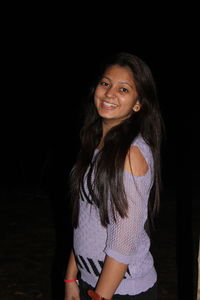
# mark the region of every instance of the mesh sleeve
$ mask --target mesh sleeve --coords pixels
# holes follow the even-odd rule
[[[137,253],[139,243],[141,238],[141,234],[144,229],[144,225],[147,215],[147,200],[141,195],[147,194],[147,191],[144,191],[145,187],[144,179],[147,175],[139,177],[133,176],[127,172],[125,172],[124,179],[124,185],[127,198],[128,202],[128,217],[122,218],[116,213],[116,223],[112,218],[107,228],[107,241],[105,251],[106,254],[120,262],[127,264],[129,264],[132,258],[134,253]]]

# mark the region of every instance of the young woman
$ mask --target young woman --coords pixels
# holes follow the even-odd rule
[[[158,209],[159,203],[160,173],[160,151],[162,120],[156,94],[155,82],[148,66],[138,57],[128,53],[118,53],[106,65],[90,95],[84,125],[81,131],[81,149],[71,173],[71,194],[73,206],[72,213],[74,232],[74,242],[66,272],[65,300],[80,299],[156,299],[156,287],[157,275],[150,250],[150,239],[147,232],[148,222]]]

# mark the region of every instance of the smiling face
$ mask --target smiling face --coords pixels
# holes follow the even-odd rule
[[[117,125],[132,115],[133,111],[139,111],[140,107],[139,101],[137,100],[138,96],[132,72],[129,67],[123,67],[118,65],[114,65],[108,68],[107,68],[96,88],[94,96],[94,101],[99,115],[102,117],[103,123],[107,124],[110,128]]]

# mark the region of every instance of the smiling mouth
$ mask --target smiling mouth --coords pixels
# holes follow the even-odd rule
[[[117,105],[112,103],[109,103],[105,101],[104,101],[101,103],[105,106],[109,108],[110,107],[117,107]]]

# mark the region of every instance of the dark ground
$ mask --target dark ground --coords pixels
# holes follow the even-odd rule
[[[52,293],[58,295],[53,299],[62,299],[59,295],[59,290],[63,287],[62,278],[70,245],[70,232],[67,232],[67,223],[65,223],[61,220],[64,214],[60,216],[60,234],[56,233],[54,215],[49,197],[44,192],[31,190],[19,189],[8,190],[1,190],[1,206],[0,219],[1,237],[0,260],[1,264],[0,273],[0,299],[5,300],[23,299],[28,300],[37,299],[48,300],[52,299]],[[177,300],[177,294],[176,248],[175,201],[175,196],[173,192],[168,191],[165,198],[163,196],[160,215],[157,221],[157,229],[153,236],[154,240],[152,249],[158,273],[159,285],[159,300]],[[55,246],[59,244],[60,249]]]
[[[48,300],[63,300],[63,279],[69,251],[71,246],[71,231],[69,221],[69,214],[67,204],[67,199],[62,185],[47,190],[33,187],[2,187],[0,191],[1,202],[0,219],[1,238],[0,257],[0,300],[31,300],[35,299]],[[198,196],[194,197],[194,201],[192,219],[192,223],[186,221],[186,217],[190,222],[190,206],[181,212],[179,204],[177,209],[177,201],[175,189],[163,189],[160,213],[156,220],[156,229],[152,235],[152,250],[158,275],[158,300],[194,300],[196,276],[196,263],[195,258],[197,254],[199,222],[199,203]]]

